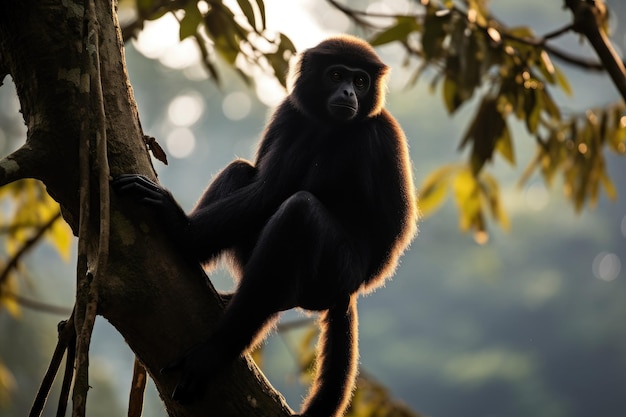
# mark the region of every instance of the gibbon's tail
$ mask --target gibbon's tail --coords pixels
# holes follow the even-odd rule
[[[320,322],[321,334],[318,342],[317,365],[317,375],[309,394],[302,407],[302,416],[311,417],[342,417],[351,400],[358,368],[358,320],[355,294],[343,301],[337,304],[320,316]]]

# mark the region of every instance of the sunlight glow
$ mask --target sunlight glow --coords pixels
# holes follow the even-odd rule
[[[201,59],[200,53],[197,44],[193,38],[186,38],[175,46],[166,50],[164,54],[160,56],[159,61],[166,67],[174,69],[184,69],[200,61]]]
[[[275,77],[271,77],[259,72],[255,77],[255,88],[257,96],[262,103],[269,107],[275,107],[287,96],[287,92]]]
[[[174,49],[178,45],[179,33],[179,24],[173,15],[168,13],[159,19],[154,21],[146,21],[143,30],[138,34],[137,38],[132,40],[134,47],[145,56],[152,59],[158,59],[170,49]]]
[[[298,50],[311,47],[317,44],[324,38],[335,32],[321,28],[314,17],[319,11],[317,8],[320,2],[313,0],[292,0],[288,1],[280,0],[266,0],[265,3],[267,18],[267,27],[285,34],[290,38]]]

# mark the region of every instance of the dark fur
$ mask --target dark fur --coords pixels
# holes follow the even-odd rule
[[[296,307],[323,312],[320,319],[321,332],[318,376],[304,405],[302,415],[321,417],[342,416],[349,403],[357,371],[357,332],[356,295],[381,285],[395,270],[399,257],[416,232],[417,211],[406,139],[396,121],[383,107],[387,68],[367,43],[352,37],[343,36],[329,39],[303,53],[292,75],[292,92],[275,111],[261,141],[254,164],[241,160],[234,161],[220,173],[187,218],[168,192],[136,176],[124,176],[116,180],[117,190],[129,192],[158,208],[173,239],[201,262],[211,262],[221,254],[229,253],[241,277],[237,290],[230,298],[224,316],[209,339],[169,368],[181,369],[181,379],[173,395],[183,403],[201,395],[208,379],[249,347],[273,318],[281,311]],[[329,92],[322,80],[326,68],[334,63],[365,70],[373,81],[371,87],[359,101],[358,114],[344,123],[331,118],[326,110]]]

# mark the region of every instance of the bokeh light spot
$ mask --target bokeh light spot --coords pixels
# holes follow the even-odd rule
[[[594,259],[592,265],[592,270],[595,277],[604,281],[612,281],[617,278],[621,270],[621,260],[615,253],[601,252]]]
[[[174,129],[167,135],[166,144],[168,150],[168,154],[176,158],[180,159],[188,157],[194,151],[196,144],[196,139],[194,133],[189,129],[185,127],[180,127],[175,129]]]
[[[251,108],[252,104],[250,98],[246,93],[242,92],[234,92],[227,95],[224,99],[222,103],[222,108],[225,116],[229,119],[234,121],[243,119],[249,115]]]
[[[204,111],[204,101],[200,94],[192,92],[175,97],[170,103],[168,107],[168,116],[173,125],[183,127],[188,127],[196,123],[202,115]]]

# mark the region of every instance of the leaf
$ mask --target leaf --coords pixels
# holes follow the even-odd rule
[[[483,173],[480,182],[483,195],[488,204],[490,210],[494,219],[504,230],[508,230],[510,227],[510,221],[503,207],[500,194],[500,188],[496,179],[491,175]]]
[[[460,106],[462,102],[458,96],[457,91],[457,82],[449,76],[445,76],[442,89],[443,95],[444,103],[449,114],[453,114]]]
[[[553,121],[561,121],[561,114],[559,108],[554,101],[548,91],[544,88],[537,90],[537,94],[539,100],[543,106],[542,110],[546,112],[551,117]]]
[[[374,36],[369,42],[373,46],[378,46],[396,41],[404,40],[413,32],[420,31],[421,29],[420,25],[414,17],[406,16],[399,16],[396,20],[395,24]]]
[[[240,50],[240,44],[239,27],[235,21],[232,11],[221,5],[215,3],[212,8],[208,11],[204,18],[205,20],[207,33],[214,42],[215,47],[219,55],[230,65],[234,65],[238,54]]]
[[[17,281],[14,274],[9,274],[7,278],[0,287],[0,309],[5,309],[12,317],[17,318],[21,317],[21,309],[19,304],[16,299],[12,295],[18,294],[19,290],[18,288]]]
[[[446,165],[430,173],[419,188],[419,207],[421,212],[424,216],[428,216],[439,208],[447,196],[447,190],[450,185],[450,174],[459,167],[451,165]]]
[[[437,12],[434,6],[429,6],[424,21],[424,25],[422,35],[422,49],[425,60],[432,60],[441,56],[443,51],[443,43],[446,36],[445,24],[449,19],[450,13],[440,18],[437,14]]]
[[[472,146],[471,157],[470,161],[473,173],[478,174],[486,162],[492,159],[497,139],[501,137],[506,124],[504,119],[498,108],[496,99],[489,97],[485,97],[481,103],[475,116],[464,136],[459,147],[461,149],[471,142]]]
[[[143,135],[143,139],[149,151],[151,151],[154,158],[160,161],[166,165],[168,165],[167,156],[166,152],[164,150],[158,142],[154,137],[147,135]]]
[[[255,31],[257,29],[256,22],[256,20],[254,10],[251,3],[247,0],[237,0],[237,2],[241,10],[245,16],[248,22],[252,27]]]
[[[136,5],[138,13],[139,16],[143,17],[148,16],[150,12],[154,11],[154,1],[152,0],[136,0]]]
[[[187,37],[195,35],[198,31],[198,25],[203,22],[203,17],[195,2],[190,2],[185,9],[185,14],[180,23],[179,34],[179,38],[181,41],[187,38]]]
[[[503,129],[501,134],[496,141],[495,150],[499,152],[511,165],[515,165],[515,158],[512,140],[508,126],[505,121]]]
[[[601,172],[600,180],[609,199],[614,200],[612,201],[616,200],[617,196],[617,192],[615,187],[613,183],[605,171]]]
[[[531,27],[525,26],[517,26],[519,27],[514,27],[510,28],[506,31],[507,33],[516,37],[523,38],[533,38],[535,37],[534,32]]]
[[[555,67],[555,74],[557,82],[557,83],[565,93],[566,95],[570,96],[574,95],[570,85],[568,80],[564,73],[557,67]]]
[[[525,120],[528,131],[533,134],[536,133],[539,124],[541,109],[541,102],[535,88],[526,88],[524,94],[524,109],[526,116]]]
[[[287,83],[287,76],[289,67],[288,62],[284,59],[281,49],[275,53],[267,54],[265,55],[268,61],[274,72],[275,76],[281,84],[281,85],[285,87]]]
[[[281,33],[280,36],[280,48],[284,51],[290,51],[294,55],[297,51],[295,46],[289,37],[288,38],[285,34]]]
[[[477,226],[477,217],[480,216],[481,209],[480,194],[478,191],[478,185],[475,177],[470,170],[464,169],[459,171],[452,181],[453,194],[459,210],[459,215],[460,227],[462,231],[468,231],[473,225]]]

